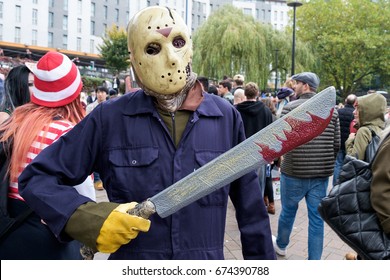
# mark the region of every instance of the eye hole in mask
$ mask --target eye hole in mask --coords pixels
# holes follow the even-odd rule
[[[146,48],[146,53],[150,55],[157,55],[161,50],[161,46],[159,44],[155,43],[150,43]]]
[[[175,48],[181,48],[185,46],[186,42],[180,35],[179,37],[175,37],[172,43]]]

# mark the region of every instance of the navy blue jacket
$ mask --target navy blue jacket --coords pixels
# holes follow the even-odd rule
[[[349,104],[345,104],[344,108],[338,109],[339,118],[340,126],[340,145],[341,143],[340,149],[344,151],[346,150],[345,147],[345,143],[349,136],[350,132],[350,125],[352,121],[354,118],[353,111],[355,110],[354,106],[353,106]]]
[[[45,221],[58,238],[64,238],[62,232],[68,219],[79,206],[89,200],[76,192],[71,186],[81,183],[93,171],[97,171],[102,178],[109,200],[113,202],[124,203],[135,201],[139,202],[151,197],[236,145],[245,139],[242,120],[237,110],[218,96],[204,94],[204,100],[190,117],[180,142],[176,148],[166,126],[153,104],[153,99],[141,91],[102,103],[91,112],[87,117],[63,137],[40,153],[19,178],[20,191],[26,201]],[[269,218],[261,198],[256,172],[251,172],[241,178],[163,219],[156,214],[151,217],[151,227],[149,233],[142,233],[135,239],[110,256],[111,259],[223,259],[224,235],[227,205],[229,195],[235,207],[238,224],[241,234],[244,259],[275,259],[275,254],[272,245]]]

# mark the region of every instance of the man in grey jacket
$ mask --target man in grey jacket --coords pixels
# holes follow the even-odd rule
[[[284,155],[281,166],[281,175],[280,179],[281,187],[281,196],[282,210],[279,217],[277,237],[273,237],[274,247],[277,254],[283,256],[287,254],[287,248],[295,219],[296,214],[300,201],[305,198],[308,211],[309,226],[308,235],[308,260],[320,260],[323,248],[324,223],[317,210],[317,208],[322,198],[326,196],[329,178],[333,173],[334,165],[336,156],[340,147],[340,135],[339,122],[337,110],[334,110],[332,118],[329,124],[323,133],[309,142],[299,147]],[[287,104],[283,109],[282,116],[294,109],[315,95],[320,82],[319,78],[315,73],[309,72],[302,72],[291,77],[297,82],[293,88],[298,99]]]

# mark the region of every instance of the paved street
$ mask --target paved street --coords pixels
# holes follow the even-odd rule
[[[306,205],[304,201],[302,201],[299,208],[292,233],[291,240],[286,257],[278,257],[279,260],[305,260],[307,257],[307,235],[308,223]],[[225,235],[225,259],[231,260],[234,259],[242,260],[240,236],[235,219],[235,210],[231,203],[229,202]],[[342,260],[347,252],[354,252],[325,224],[324,252],[323,250],[322,260]],[[275,200],[276,211],[276,215],[270,215],[271,229],[273,234],[275,235],[277,231],[278,216],[280,212],[280,200]],[[105,191],[97,191],[97,201],[106,201],[107,199]],[[94,258],[100,260],[108,258],[106,254],[97,253]]]
[[[292,233],[290,243],[287,249],[287,257],[278,257],[279,260],[304,260],[308,258],[307,250],[308,252],[307,241],[308,235],[307,231],[308,227],[308,223],[306,205],[304,201],[302,201],[299,207]],[[229,203],[228,212],[228,216],[225,235],[225,259],[242,259],[239,237],[239,232],[234,217],[234,207]],[[323,250],[322,260],[342,260],[347,252],[354,252],[325,224],[324,252]],[[271,229],[273,234],[276,235],[277,231],[278,216],[280,212],[280,200],[275,201],[276,211],[276,215],[270,215]]]

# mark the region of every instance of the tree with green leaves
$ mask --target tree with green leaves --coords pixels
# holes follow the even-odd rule
[[[220,79],[225,75],[231,77],[238,73],[245,74],[246,80],[264,84],[263,76],[268,77],[269,70],[267,65],[265,74],[263,65],[267,64],[266,53],[266,45],[265,40],[266,32],[261,32],[253,18],[242,13],[242,11],[230,5],[224,5],[209,17],[205,23],[199,28],[194,36],[194,56],[193,63],[194,71],[206,76],[216,79]]]
[[[291,63],[291,38],[286,32],[282,32],[272,29],[271,25],[266,25],[256,21],[252,16],[244,15],[242,10],[227,4],[223,6],[208,17],[207,21],[198,29],[194,35],[194,52],[193,65],[194,71],[200,75],[219,80],[225,75],[231,77],[238,73],[245,75],[246,81],[252,81],[257,83],[261,89],[266,89],[271,72],[275,70],[276,62],[276,50],[278,50],[278,72],[281,72],[281,82],[283,82],[289,71]],[[304,44],[300,44],[301,58],[298,65],[310,66],[314,64],[315,60],[309,47]]]
[[[130,67],[130,63],[128,51],[127,40],[127,34],[125,29],[121,27],[119,29],[115,24],[108,28],[105,34],[102,38],[103,40],[102,44],[98,46],[98,51],[99,49],[101,55],[106,62],[106,65],[115,73],[119,73],[126,70]]]
[[[309,42],[316,53],[318,60],[318,73],[321,78],[322,87],[333,85],[341,92],[343,97],[355,92],[359,88],[370,82],[373,77],[379,75],[383,79],[389,78],[390,68],[390,1],[386,0],[371,1],[365,0],[309,0],[297,10],[296,24],[297,28],[297,38],[304,42]]]

